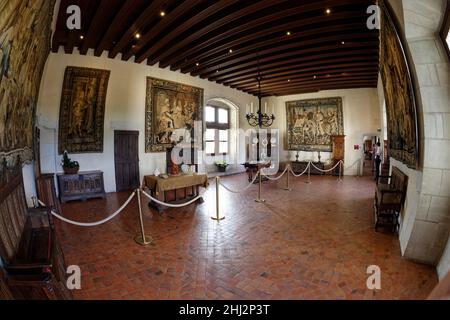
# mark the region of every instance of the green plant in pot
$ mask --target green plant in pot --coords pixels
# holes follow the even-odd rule
[[[215,164],[218,169],[219,172],[226,172],[226,170],[229,165],[225,160],[220,160],[222,161],[216,161]]]
[[[65,151],[63,155],[62,166],[65,174],[77,174],[80,168],[80,166],[78,162],[77,161],[73,161],[70,159],[67,151]]]

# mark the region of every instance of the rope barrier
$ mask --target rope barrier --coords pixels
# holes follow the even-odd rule
[[[221,181],[219,182],[221,186],[225,188],[228,191],[232,193],[238,194],[244,192],[250,188],[250,186],[251,188],[258,177],[261,173],[259,170],[258,172],[255,176],[253,180],[249,185],[244,188],[240,190],[233,190],[228,187],[221,182]]]
[[[304,171],[300,174],[299,175],[295,174],[295,172],[291,169],[293,168],[289,166],[289,169],[291,173],[293,176],[298,178],[302,176],[307,172],[311,165],[311,163],[310,161]]]
[[[360,163],[361,161],[361,159],[359,159],[356,161],[350,166],[343,168],[346,170],[348,170],[352,168],[356,165]]]
[[[171,204],[163,202],[153,197],[144,191],[142,191],[142,195],[143,194],[152,201],[160,205],[172,208],[179,208],[187,206],[197,201],[201,198],[204,196],[202,195],[200,195],[193,199],[188,202],[181,204]]]
[[[285,175],[288,170],[289,165],[287,165],[283,173],[279,176],[275,178],[267,175],[263,173],[263,176],[272,181],[276,181],[280,179]]]
[[[314,168],[320,172],[321,172],[325,173],[330,172],[334,170],[339,166],[341,165],[342,161],[339,161],[333,168],[326,170],[321,169],[315,166],[314,163],[310,162],[310,166],[311,164],[313,168]]]
[[[51,210],[51,214],[57,218],[67,223],[78,226],[83,227],[91,227],[98,226],[107,222],[108,222],[114,218],[124,210],[128,205],[134,197],[137,191],[133,191],[133,192],[125,203],[115,212],[111,215],[109,217],[97,222],[89,223],[84,223],[75,221],[65,218]],[[41,206],[47,207],[46,203],[45,205],[41,200],[37,200]]]

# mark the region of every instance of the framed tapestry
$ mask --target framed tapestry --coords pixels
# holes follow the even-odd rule
[[[60,107],[59,134],[59,153],[61,154],[66,150],[70,153],[88,153],[103,152],[104,121],[105,103],[110,73],[110,71],[70,66],[66,68]]]
[[[286,102],[287,122],[287,144],[288,150],[305,151],[315,151],[332,152],[332,136],[344,135],[343,114],[342,99],[338,97],[336,98],[315,99]]]
[[[416,168],[418,161],[418,130],[416,108],[413,87],[405,53],[394,23],[388,9],[384,3],[384,1],[380,1],[381,13],[381,36],[380,69],[381,77],[383,82],[386,105],[388,140],[388,152],[390,156],[404,163],[411,168]]]
[[[186,142],[186,137],[190,137],[193,130],[195,121],[202,121],[203,115],[202,111],[204,90],[203,89],[165,80],[148,77],[147,81],[145,130],[146,152],[164,152],[169,148],[173,147],[173,143]],[[199,143],[203,144],[203,136],[194,138],[200,138]]]
[[[35,113],[43,69],[50,50],[51,25],[55,0],[35,0],[31,1],[17,0],[0,0],[0,162],[6,161],[9,166],[14,167],[17,162],[28,163],[33,159],[33,138]]]

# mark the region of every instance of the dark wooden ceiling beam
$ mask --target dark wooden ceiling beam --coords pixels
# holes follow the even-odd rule
[[[312,85],[294,88],[288,88],[284,90],[280,90],[270,91],[264,93],[261,95],[265,97],[272,96],[282,96],[295,95],[304,93],[317,92],[327,90],[355,89],[356,88],[376,88],[378,83],[371,81],[373,82],[352,82],[329,84],[323,84],[319,86]],[[253,95],[257,95],[255,92]]]
[[[160,11],[166,0],[154,0],[142,13],[138,18],[126,31],[119,40],[110,51],[108,55],[109,58],[115,58],[117,54],[123,50],[127,45],[134,41],[136,34],[140,32],[149,22],[160,16]]]
[[[172,30],[161,39],[152,43],[151,45],[145,52],[138,56],[136,61],[139,62],[142,56],[150,57],[172,41],[181,34],[182,34],[194,26],[211,16],[237,3],[240,0],[222,0],[208,7],[201,12],[188,19],[178,26]],[[131,52],[126,54],[125,58],[128,58]]]
[[[268,31],[262,32],[255,32],[233,41],[226,44],[233,47],[234,42],[236,42],[235,49],[231,55],[225,50],[219,53],[222,57],[221,61],[213,60],[215,61],[196,61],[200,59],[195,59],[189,66],[182,69],[183,73],[193,72],[193,75],[197,75],[194,69],[196,67],[195,62],[203,62],[203,67],[211,67],[222,68],[229,65],[229,60],[236,61],[242,53],[238,44],[239,43],[244,43],[250,41],[258,42],[258,37],[264,37],[268,35]],[[282,33],[285,35],[286,30],[290,30],[297,28],[305,27],[310,24],[317,23],[317,17],[305,19],[287,23],[281,23],[279,26],[273,27],[269,30],[273,37],[282,38]],[[327,17],[330,23],[334,23],[338,24],[338,20],[345,24],[348,21],[355,17],[355,12],[345,12],[343,13],[336,14],[331,17]],[[261,55],[260,48],[266,52],[271,49],[260,47],[249,52],[243,47],[243,53],[253,54],[255,58],[257,54]],[[372,36],[369,32],[366,36],[370,37]],[[291,43],[295,43],[294,39]],[[273,48],[278,46],[271,46]],[[233,53],[235,58],[233,60]]]
[[[300,2],[297,7],[287,9],[282,11],[278,11],[270,15],[266,15],[260,18],[227,30],[218,35],[203,41],[197,45],[192,45],[186,50],[177,53],[176,57],[178,61],[182,61],[188,57],[196,56],[198,52],[208,47],[219,47],[221,42],[225,42],[228,47],[225,51],[253,38],[265,36],[269,33],[285,32],[292,29],[301,27],[310,24],[320,22],[320,19],[327,19],[331,24],[333,20],[348,19],[355,17],[355,13],[351,14],[347,13],[343,14],[339,13],[328,16],[313,17],[306,19],[303,18],[293,22],[283,22],[287,17],[297,15],[300,13],[312,12],[323,9],[330,6],[343,6],[356,3],[359,1],[351,0],[344,0],[337,3],[334,1],[320,1],[305,4]],[[263,28],[259,31],[250,32],[243,37],[235,40],[226,39],[230,37],[235,37],[241,33],[251,30],[259,26],[263,26],[268,23],[272,23],[279,20],[280,24],[269,29]],[[164,61],[167,57],[167,55],[160,58],[162,60],[161,67],[165,67],[176,62],[175,60]],[[171,53],[175,53],[174,49]]]
[[[377,78],[378,74],[375,70],[371,73],[366,71],[364,72],[340,73],[331,74],[329,77],[327,74],[322,74],[318,76],[315,80],[312,75],[307,75],[300,77],[298,77],[287,80],[284,78],[275,79],[270,82],[264,82],[260,85],[263,90],[267,90],[269,88],[281,86],[291,86],[300,83],[306,83],[317,82],[323,80],[338,79],[336,78],[348,79],[364,77],[374,80],[373,79]],[[251,84],[253,85],[243,86],[239,88],[242,90],[257,90],[258,86]]]
[[[104,50],[111,45],[111,44],[123,28],[124,24],[124,17],[128,15],[132,11],[135,6],[139,5],[140,1],[136,0],[125,0],[121,8],[115,16],[113,20],[108,27],[94,53],[96,57],[97,56],[101,56]]]
[[[311,79],[299,81],[287,82],[280,83],[271,85],[261,86],[261,91],[264,92],[272,91],[278,89],[290,88],[298,86],[311,85],[311,83],[318,85],[338,82],[358,82],[356,81],[365,82],[373,82],[375,77],[368,75],[363,75],[361,76],[332,76],[314,80],[315,81],[311,81]],[[255,87],[247,92],[257,93],[259,89]]]
[[[121,3],[121,0],[100,0],[98,7],[94,16],[91,20],[91,23],[84,37],[84,41],[79,49],[80,54],[85,55],[89,48],[95,48],[101,36],[100,30],[105,26],[111,17],[117,11],[115,11]]]
[[[159,53],[150,57],[147,52],[138,56],[137,61],[142,61],[144,57],[149,57],[148,62],[149,65],[154,65],[159,61],[172,55],[179,50],[195,41],[196,40],[230,23],[247,15],[255,12],[255,10],[259,10],[288,1],[289,0],[263,0],[248,6],[247,6],[223,17],[209,24],[184,38],[170,46],[166,46],[165,50],[160,50]]]
[[[256,73],[260,70],[272,68],[277,68],[291,64],[303,62],[322,60],[333,58],[344,58],[350,56],[358,56],[375,55],[379,52],[367,43],[365,46],[349,46],[344,48],[336,46],[329,46],[306,49],[306,50],[293,51],[288,53],[276,54],[265,59],[261,59],[258,65],[258,60],[255,59],[235,65],[235,67],[224,70],[220,72],[211,73],[206,76],[210,81],[219,81],[242,75]]]
[[[341,72],[368,71],[374,71],[378,70],[378,66],[374,66],[373,64],[365,62],[355,62],[353,63],[347,63],[336,65],[329,65],[319,66],[308,68],[294,68],[290,70],[279,72],[273,72],[265,76],[262,80],[266,82],[284,77],[286,80],[297,75],[306,74],[310,74],[313,76],[316,74],[329,74]],[[247,85],[253,85],[257,84],[256,78],[249,78],[251,79],[238,80],[227,83],[224,83],[224,85],[229,86],[233,88],[239,88],[243,87]]]
[[[249,60],[257,61],[257,57],[263,63],[272,60],[271,56],[280,52],[284,52],[288,50],[297,50],[301,48],[305,50],[308,46],[313,46],[318,47],[319,44],[322,45],[334,43],[335,45],[342,46],[340,42],[345,41],[347,45],[355,45],[358,43],[372,41],[378,41],[378,38],[373,39],[369,38],[355,38],[355,35],[347,34],[343,34],[328,36],[329,32],[322,34],[316,34],[317,38],[309,38],[302,40],[299,39],[286,41],[280,41],[279,38],[275,39],[279,43],[270,41],[270,46],[268,46],[264,43],[256,44],[251,46],[252,50],[240,49],[226,57],[222,55],[220,57],[204,62],[200,62],[200,66],[193,70],[190,64],[188,69],[182,67],[181,72],[186,73],[191,70],[192,75],[199,75],[206,78],[210,74],[219,70],[218,75],[231,70],[242,62]],[[355,23],[350,25],[355,27]]]
[[[309,70],[320,67],[331,67],[335,66],[337,67],[343,64],[350,66],[352,62],[362,63],[365,65],[370,65],[376,67],[378,66],[378,56],[351,56],[339,58],[331,59],[325,59],[323,60],[319,59],[314,61],[303,63],[290,64],[288,60],[286,63],[285,61],[283,65],[277,65],[267,68],[261,67],[260,71],[254,71],[243,73],[237,76],[230,77],[226,79],[217,80],[216,82],[221,83],[228,85],[229,83],[246,81],[250,80],[251,81],[255,80],[259,75],[263,78],[270,77],[272,74],[277,73],[284,71],[288,72],[292,70],[303,70],[301,69]]]
[[[134,54],[156,39],[163,31],[173,24],[176,20],[180,18],[190,9],[204,2],[206,0],[185,0],[174,9],[170,12],[158,23],[154,26],[140,38],[138,43],[135,48],[131,48],[127,51],[122,54],[124,60],[126,60]],[[138,61],[136,55],[135,62],[140,63],[148,57],[144,57],[142,60]],[[160,37],[163,38],[163,36]]]

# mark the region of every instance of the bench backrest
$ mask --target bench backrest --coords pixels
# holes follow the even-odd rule
[[[7,168],[5,164],[2,164],[0,170],[0,256],[4,262],[9,263],[16,253],[19,245],[26,221],[28,208],[27,206],[22,173],[22,169],[20,164],[11,169]]]

